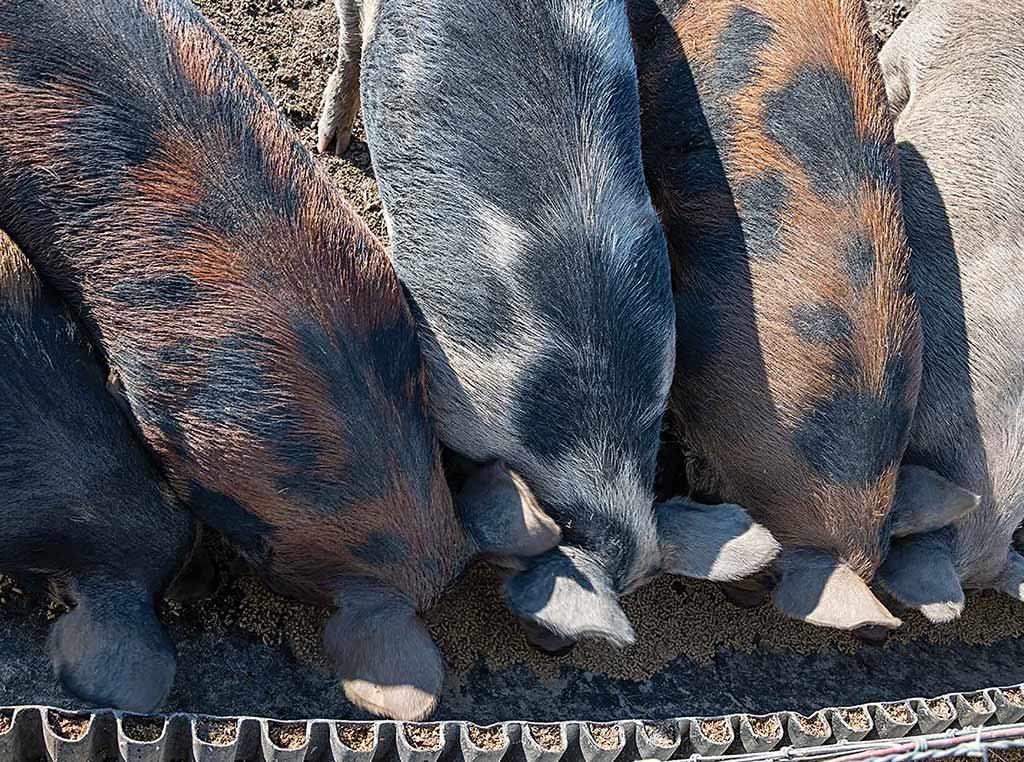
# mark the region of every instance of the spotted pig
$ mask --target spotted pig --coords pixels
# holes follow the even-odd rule
[[[1024,518],[1024,158],[1019,116],[1024,105],[1024,13],[1018,4],[985,4],[977,0],[922,0],[881,52],[881,62],[896,120],[895,132],[901,159],[904,211],[911,250],[911,278],[920,301],[924,339],[922,386],[906,461],[931,468],[982,497],[980,509],[946,529],[899,542],[881,570],[882,583],[903,603],[920,609],[933,623],[955,619],[964,607],[964,588],[996,589],[1024,601],[1024,557],[1010,546],[1013,534]]]
[[[847,629],[869,628],[876,636],[901,624],[868,588],[894,537],[942,527],[974,506],[974,497],[921,467],[899,471],[918,392],[921,360],[919,316],[907,279],[908,252],[900,209],[899,168],[882,82],[861,0],[630,0],[639,67],[645,170],[667,233],[677,308],[677,365],[671,405],[674,421],[689,451],[689,481],[695,493],[741,503],[783,543],[773,601],[787,615],[823,626]]]
[[[476,552],[527,554],[557,545],[558,530],[518,489],[499,465],[483,472],[468,485],[459,523],[440,464],[435,434],[427,417],[425,378],[410,312],[385,252],[303,149],[252,74],[187,0],[12,0],[0,5],[0,220],[44,276],[69,300],[101,346],[139,427],[175,489],[203,521],[227,535],[278,591],[339,609],[326,626],[325,643],[351,701],[372,711],[406,719],[428,715],[440,690],[443,661],[415,613],[433,602]]]
[[[661,570],[727,579],[757,569],[775,554],[775,541],[734,505],[712,512],[683,500],[654,510],[652,486],[659,436],[674,360],[674,316],[664,238],[645,186],[640,155],[636,74],[625,7],[621,0],[501,0],[487,4],[425,0],[337,0],[342,32],[338,66],[325,95],[320,144],[344,147],[361,94],[368,139],[393,241],[392,258],[413,303],[431,380],[432,404],[442,440],[450,449],[477,462],[505,461],[563,529],[564,543],[507,580],[506,597],[539,646],[596,636],[622,646],[635,636],[616,599]]]
[[[154,611],[154,598],[166,590],[187,557],[194,534],[191,516],[172,494],[109,393],[100,360],[61,300],[40,282],[27,261],[4,234],[0,233],[0,464],[0,570],[32,584],[52,583],[60,595],[71,599],[76,607],[53,623],[48,645],[54,670],[67,692],[90,703],[143,712],[155,710],[168,694],[175,674],[175,651]]]

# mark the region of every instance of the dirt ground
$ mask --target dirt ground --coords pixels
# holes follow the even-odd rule
[[[916,4],[918,0],[867,0],[867,4],[872,30],[880,43],[884,43]]]
[[[731,607],[714,586],[666,578],[629,597],[624,605],[637,629],[638,644],[622,652],[587,643],[560,661],[533,653],[500,599],[497,580],[487,569],[476,569],[427,618],[450,667],[438,717],[484,723],[506,719],[550,720],[572,718],[597,720],[791,709],[806,712],[822,706],[894,699],[1024,682],[1024,608],[991,594],[972,596],[963,620],[942,628],[926,628],[921,617],[906,613],[904,627],[883,647],[863,646],[847,636],[784,620],[769,607],[746,611]],[[354,718],[363,716],[346,702],[319,649],[319,633],[327,612],[287,602],[268,593],[255,579],[234,572],[230,552],[213,541],[225,579],[212,601],[162,611],[180,655],[177,683],[165,709],[227,715]],[[266,84],[306,144],[313,149],[321,90],[333,65],[336,28],[331,0],[199,0],[199,4]],[[0,704],[37,703],[73,706],[54,681],[41,646],[55,607],[0,580]],[[384,221],[361,129],[345,157],[323,159],[329,172],[350,201],[380,235]],[[905,5],[876,0],[871,5],[877,36],[884,39],[904,13]]]

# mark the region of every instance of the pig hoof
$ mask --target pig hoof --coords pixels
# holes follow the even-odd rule
[[[859,640],[867,645],[878,646],[882,645],[888,638],[892,631],[890,628],[880,625],[868,625],[857,629],[853,631],[854,636]]]
[[[352,127],[359,110],[359,102],[358,61],[339,60],[338,66],[329,78],[324,91],[321,112],[318,123],[318,149],[324,153],[330,152],[340,156],[349,148],[352,134]]]
[[[770,591],[765,588],[751,588],[726,584],[721,586],[722,591],[726,599],[732,604],[737,607],[745,609],[751,609],[756,608],[764,604],[770,598]]]
[[[333,125],[326,128],[321,127],[318,142],[319,152],[327,154],[332,154],[340,157],[346,152],[350,145],[352,137],[351,129],[341,132],[335,132]]]
[[[48,641],[49,652],[56,676],[68,693],[96,705],[143,713],[153,712],[161,705],[169,692],[174,678],[176,662],[173,646],[152,613],[133,618],[129,613],[124,621],[108,620],[94,616],[87,606],[80,603],[78,607],[62,617],[53,625]]]

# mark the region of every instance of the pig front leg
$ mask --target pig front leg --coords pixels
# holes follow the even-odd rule
[[[133,712],[146,713],[156,710],[164,701],[172,686],[176,667],[176,655],[172,644],[155,614],[153,591],[125,579],[76,579],[68,588],[77,605],[53,625],[48,640],[48,649],[55,673],[67,692],[99,706],[111,706]]]
[[[332,150],[335,155],[342,155],[350,144],[352,127],[360,106],[359,87],[363,33],[360,0],[334,0],[339,21],[338,55],[335,69],[329,78],[324,94],[322,110],[318,126],[318,147],[321,152]]]

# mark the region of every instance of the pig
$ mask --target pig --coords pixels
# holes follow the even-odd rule
[[[195,533],[190,513],[175,498],[109,393],[99,358],[62,301],[48,288],[44,287],[20,251],[0,232],[0,463],[0,570],[36,586],[52,582],[60,596],[72,599],[76,607],[53,624],[47,645],[56,674],[67,692],[89,703],[140,712],[152,711],[164,703],[175,675],[175,650],[154,611],[154,600],[168,588],[189,553]]]
[[[1024,105],[1024,17],[1018,4],[985,4],[976,0],[922,0],[879,53],[887,90],[896,117],[895,134],[900,152],[904,214],[911,251],[911,281],[920,303],[924,342],[922,385],[905,461],[930,468],[982,497],[979,509],[944,530],[903,540],[894,546],[881,570],[881,583],[899,601],[922,612],[933,623],[947,622],[961,615],[965,589],[993,589],[1024,600],[1024,558],[1012,545],[1013,535],[1024,519],[1024,277],[1024,139],[1020,134],[1020,113]]]
[[[976,506],[975,496],[921,465],[900,470],[919,387],[921,359],[919,315],[908,281],[908,252],[901,213],[898,161],[881,77],[862,0],[630,0],[637,55],[645,172],[667,235],[677,314],[677,362],[670,406],[675,427],[687,448],[688,487],[695,498],[725,500],[741,504],[782,543],[772,598],[777,608],[794,619],[878,638],[901,624],[869,587],[893,539],[944,527]]]
[[[477,554],[517,557],[545,551],[559,543],[559,530],[498,463],[483,469],[463,488],[457,510],[440,465],[437,437],[428,418],[426,380],[411,313],[386,253],[297,140],[268,95],[239,57],[187,0],[10,0],[0,10],[0,224],[80,317],[104,355],[142,435],[175,492],[203,522],[224,534],[277,592],[336,610],[325,625],[324,644],[350,701],[367,711],[402,719],[425,718],[437,704],[444,662],[416,612],[432,605]]]
[[[583,638],[599,638],[619,647],[634,642],[634,632],[617,599],[662,571],[727,581],[767,565],[778,549],[773,538],[736,504],[712,508],[682,500],[654,505],[653,482],[659,438],[674,362],[674,314],[664,236],[644,182],[639,141],[639,105],[629,26],[623,0],[499,0],[486,4],[417,0],[336,0],[341,30],[337,68],[328,85],[319,131],[321,148],[344,149],[360,102],[392,245],[391,257],[413,305],[431,385],[432,412],[443,444],[476,463],[504,462],[564,532],[561,546],[526,563],[507,578],[504,595],[536,646],[558,651]]]

